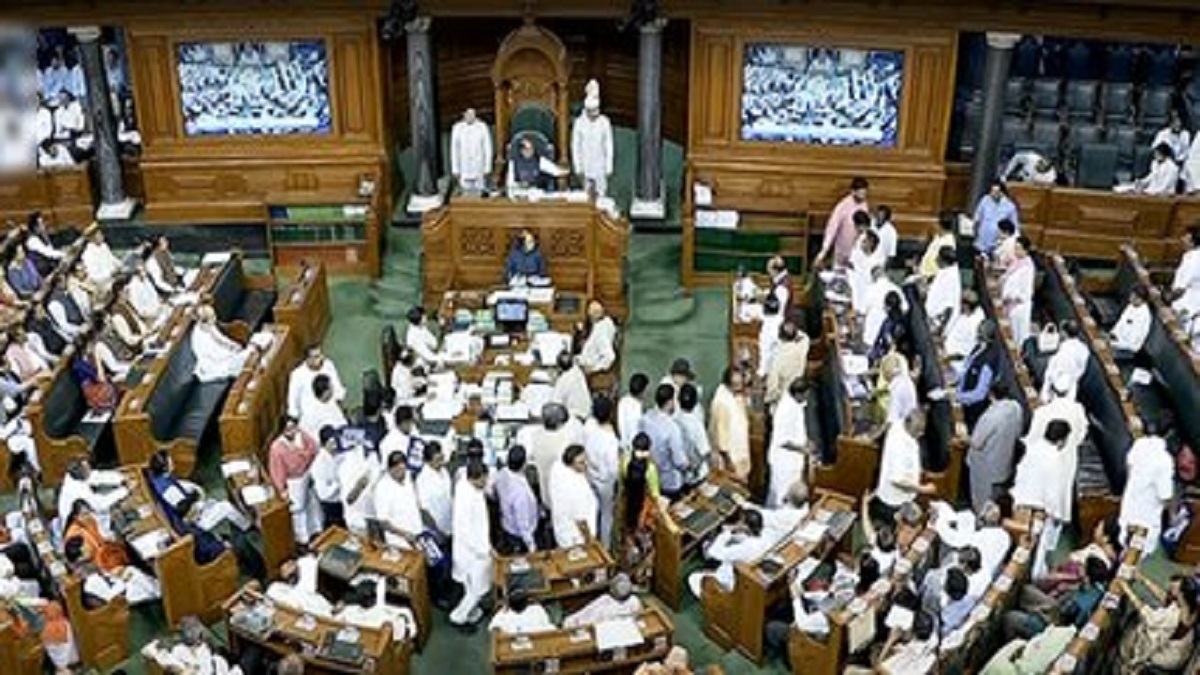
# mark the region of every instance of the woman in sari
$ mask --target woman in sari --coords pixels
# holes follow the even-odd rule
[[[648,582],[653,570],[653,544],[654,516],[660,494],[658,472],[650,456],[650,439],[646,433],[638,433],[633,440],[631,453],[622,467],[621,503],[622,517],[622,532],[620,562],[622,570],[628,573],[635,584],[641,585]]]

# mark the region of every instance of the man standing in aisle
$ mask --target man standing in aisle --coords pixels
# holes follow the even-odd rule
[[[468,108],[464,112],[461,120],[453,125],[451,133],[451,172],[454,179],[464,192],[478,193],[485,189],[493,158],[493,145],[490,131],[485,123],[478,119],[474,108]]]
[[[868,212],[867,193],[869,184],[865,178],[856,177],[852,180],[849,193],[838,202],[829,217],[825,230],[821,250],[813,262],[813,268],[819,268],[832,255],[834,264],[844,264],[849,258],[853,250],[857,235],[853,217],[859,211]]]
[[[588,82],[585,89],[584,113],[577,118],[573,126],[571,151],[575,173],[581,177],[586,188],[589,182],[593,188],[597,197],[607,197],[608,177],[613,173],[613,141],[611,124],[608,117],[600,112],[600,90],[598,82],[593,79]]]
[[[493,567],[488,510],[484,493],[487,477],[486,469],[481,462],[470,462],[466,468],[467,480],[459,483],[454,495],[453,511],[452,572],[454,580],[465,586],[462,599],[449,616],[450,623],[460,627],[465,627],[479,622],[484,615],[478,604],[490,592],[493,581]]]

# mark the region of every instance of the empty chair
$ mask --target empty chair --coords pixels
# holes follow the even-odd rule
[[[1086,145],[1100,143],[1102,135],[1102,128],[1095,124],[1083,123],[1072,124],[1068,129],[1068,143],[1072,149],[1079,149]]]
[[[1024,118],[1018,117],[1006,117],[1002,119],[1001,134],[1001,139],[1000,143],[1002,156],[1011,156],[1015,147],[1019,143],[1029,141],[1029,125]]]
[[[1035,120],[1032,127],[1032,138],[1033,142],[1043,145],[1048,145],[1057,148],[1061,141],[1062,127],[1057,121],[1049,120]]]
[[[1078,161],[1078,173],[1077,183],[1079,187],[1095,189],[1110,189],[1114,184],[1116,177],[1118,161],[1118,150],[1116,145],[1111,143],[1087,143],[1080,146]]]
[[[1041,67],[1041,46],[1035,37],[1026,35],[1021,38],[1015,47],[1012,59],[1011,68],[1012,75],[1022,78],[1033,78],[1040,75]]]
[[[1172,104],[1173,91],[1168,87],[1157,87],[1144,90],[1141,97],[1139,107],[1139,115],[1141,123],[1144,128],[1157,128],[1165,125],[1168,119]]]
[[[1137,129],[1131,126],[1120,126],[1116,127],[1109,127],[1107,134],[1107,140],[1118,148],[1118,161],[1120,166],[1125,169],[1131,170],[1134,163],[1134,154],[1135,148],[1138,144]]]
[[[1006,83],[1004,105],[1004,115],[1022,115],[1027,112],[1028,100],[1028,80],[1021,78],[1010,78]]]
[[[1034,115],[1041,118],[1048,118],[1057,116],[1061,100],[1061,81],[1054,79],[1038,79],[1033,82],[1031,92],[1031,98]]]
[[[1148,87],[1161,88],[1168,88],[1175,85],[1178,71],[1178,59],[1174,47],[1165,47],[1151,50],[1147,53],[1146,62],[1146,83]]]
[[[1126,82],[1107,82],[1103,88],[1102,104],[1105,121],[1109,123],[1131,121],[1133,117],[1133,85]]]
[[[1133,49],[1127,44],[1112,44],[1103,50],[1104,58],[1104,79],[1111,83],[1131,83],[1134,78],[1135,56]]]
[[[1133,177],[1138,178],[1146,175],[1149,171],[1150,165],[1153,159],[1153,150],[1147,144],[1139,144],[1134,147],[1133,162]]]
[[[959,151],[966,157],[974,154],[978,138],[979,129],[982,119],[983,107],[980,101],[970,100],[963,106],[960,120],[961,124],[959,131]]]
[[[1066,96],[1067,113],[1070,120],[1095,120],[1099,89],[1099,84],[1094,81],[1071,81],[1067,83]]]
[[[1099,77],[1102,64],[1096,50],[1089,43],[1081,41],[1074,41],[1065,51],[1065,69],[1067,80],[1092,80]]]

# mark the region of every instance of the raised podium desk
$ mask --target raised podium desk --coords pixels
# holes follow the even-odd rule
[[[586,297],[600,300],[612,315],[621,320],[626,319],[625,264],[629,233],[629,223],[587,203],[556,201],[532,202],[502,198],[485,199],[459,197],[446,207],[426,213],[422,225],[422,262],[423,302],[426,307],[438,307],[446,291],[490,288],[504,282],[506,260],[514,241],[522,230],[529,229],[536,237],[546,261],[548,273],[559,291],[581,293]]]

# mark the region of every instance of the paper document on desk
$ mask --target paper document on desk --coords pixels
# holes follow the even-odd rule
[[[696,228],[721,229],[726,229],[730,230],[737,229],[739,224],[740,216],[737,211],[729,210],[701,210],[696,212],[695,221]]]
[[[241,492],[242,499],[247,506],[254,507],[265,503],[270,499],[270,494],[265,486],[257,485],[251,485],[243,488]]]
[[[635,619],[625,618],[595,623],[595,630],[597,647],[601,652],[619,648],[627,648],[643,644],[644,638]]]
[[[219,252],[217,253],[209,253],[204,255],[201,262],[202,266],[222,265],[231,259],[231,252]]]
[[[102,424],[108,422],[112,415],[112,411],[89,410],[80,421],[85,424]]]
[[[249,473],[252,469],[252,465],[250,461],[246,459],[236,459],[222,463],[222,475],[226,478],[245,473]]]
[[[828,530],[828,526],[822,523],[816,522],[810,522],[797,531],[795,537],[800,541],[811,543],[819,543]]]
[[[855,617],[848,625],[848,649],[850,653],[857,653],[867,646],[874,640],[876,632],[876,618],[874,606],[869,608]]]
[[[166,546],[170,541],[170,537],[165,529],[159,528],[141,535],[135,538],[131,543],[131,545],[142,559],[148,561],[157,557],[160,553],[162,548]]]
[[[536,305],[549,305],[553,303],[556,290],[552,287],[534,287],[529,289],[528,294],[528,303]]]

